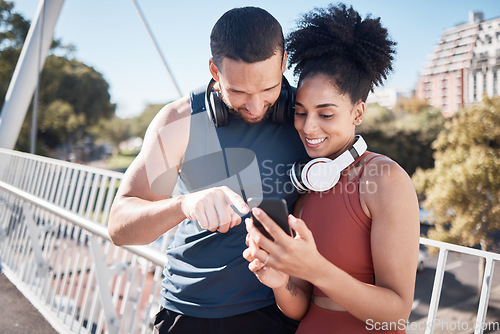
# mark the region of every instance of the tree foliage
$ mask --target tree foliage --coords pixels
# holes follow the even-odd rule
[[[159,111],[165,104],[148,104],[144,110],[141,114],[131,119],[131,136],[143,138],[146,132],[147,128],[153,119]]]
[[[40,90],[38,110],[38,138],[37,153],[45,153],[47,148],[52,148],[58,145],[68,145],[78,142],[86,133],[86,127],[96,123],[101,119],[113,117],[115,110],[115,105],[110,102],[109,85],[100,73],[79,61],[52,54],[47,57],[40,79]],[[31,23],[14,11],[14,3],[10,1],[0,0],[0,108],[2,107],[7,90],[24,42]],[[32,107],[30,107],[22,128],[16,147],[16,149],[28,151],[32,116]],[[72,45],[65,46],[58,40],[53,40],[51,47],[52,52],[64,50],[70,53],[75,49]]]
[[[115,116],[115,117],[109,119],[103,120],[94,126],[90,128],[89,132],[95,137],[98,142],[110,142],[113,146],[113,155],[117,156],[119,152],[119,146],[121,142],[127,140],[132,136],[131,133],[132,124],[129,119],[123,119]]]
[[[115,105],[110,102],[109,86],[101,74],[90,67],[76,60],[72,60],[53,55],[47,57],[40,81],[40,91],[38,111],[38,138],[41,142],[37,149],[37,153],[41,154],[48,150],[60,145],[69,146],[77,143],[88,133],[87,127],[114,116]],[[16,149],[28,151],[32,116],[31,108],[24,122],[17,144]]]
[[[6,93],[13,73],[24,41],[28,32],[30,25],[31,24],[19,14],[14,11],[14,4],[10,1],[0,0],[0,97],[2,97],[0,104],[0,111],[4,100],[3,98]]]
[[[436,151],[435,156],[435,167],[427,170],[419,169],[412,178],[417,190],[425,199],[424,207],[430,211],[435,225],[435,230],[430,232],[429,237],[435,239],[470,246],[480,245],[483,250],[491,249],[493,243],[492,234],[500,228],[500,98],[489,98],[485,96],[483,100],[479,105],[465,109],[459,112],[445,123],[445,129],[439,135],[433,146]]]
[[[432,142],[435,140],[443,125],[444,120],[439,111],[420,100],[412,98],[413,99],[399,100],[395,108],[396,112],[387,108],[374,104],[368,105],[363,124],[359,128],[359,132],[366,140],[371,151],[387,155],[400,164],[408,174],[412,175],[418,167],[425,169],[433,167],[434,165]]]
[[[71,60],[51,54],[47,59],[41,76],[40,85],[40,96],[39,103],[44,106],[47,106],[54,101],[61,100],[70,104],[77,115],[84,115],[86,119],[86,124],[90,125],[94,124],[103,118],[109,118],[113,116],[115,111],[115,104],[110,103],[109,85],[101,74],[91,67],[77,60]]]

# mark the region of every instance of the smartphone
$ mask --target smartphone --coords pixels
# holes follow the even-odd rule
[[[288,223],[288,209],[287,204],[285,199],[279,198],[249,198],[248,203],[250,210],[255,207],[258,207],[265,211],[269,217],[275,221],[290,237],[292,233]],[[253,224],[259,229],[263,235],[272,240],[274,239],[271,236],[260,222],[252,214]]]

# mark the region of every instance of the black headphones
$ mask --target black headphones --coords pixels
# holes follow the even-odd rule
[[[208,84],[205,96],[205,102],[207,111],[210,119],[215,123],[216,127],[222,127],[229,124],[229,109],[223,101],[219,91],[213,91],[213,86],[215,85],[216,81],[212,78]],[[270,116],[273,123],[280,124],[284,124],[288,118],[294,105],[294,93],[287,79],[283,75],[282,80],[282,87],[280,95],[271,108],[271,114]]]
[[[290,170],[290,177],[293,184],[299,191],[312,191],[321,192],[326,191],[334,187],[340,179],[341,172],[354,162],[360,156],[366,152],[367,148],[367,144],[360,135],[356,135],[356,140],[351,149],[344,152],[333,160],[326,158],[317,158],[310,160],[303,160],[295,162]]]

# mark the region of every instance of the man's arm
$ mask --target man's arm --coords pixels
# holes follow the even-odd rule
[[[143,146],[140,153],[128,169],[121,183],[111,209],[108,229],[111,239],[116,245],[147,244],[152,242],[185,219],[197,220],[202,228],[213,231],[226,232],[232,227],[240,223],[242,218],[230,208],[233,204],[240,212],[245,214],[249,211],[248,207],[241,197],[227,187],[217,187],[171,198],[172,192],[177,181],[180,166],[184,158],[189,139],[189,133],[191,117],[189,98],[185,97],[164,107],[153,120],[146,133]]]
[[[113,242],[118,245],[151,243],[164,233],[187,217],[182,212],[180,198],[171,198],[172,192],[176,183],[180,164],[186,150],[189,136],[190,114],[190,108],[189,97],[185,97],[167,105],[159,112],[148,128],[144,140],[143,146],[139,154],[127,170],[121,183],[111,209],[108,227],[109,234]]]

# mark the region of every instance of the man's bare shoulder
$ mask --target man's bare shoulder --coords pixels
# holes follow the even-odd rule
[[[172,123],[186,117],[190,117],[191,113],[191,109],[189,95],[169,103],[164,106],[157,114],[154,119],[152,124],[156,128],[160,128],[164,126]]]

